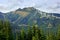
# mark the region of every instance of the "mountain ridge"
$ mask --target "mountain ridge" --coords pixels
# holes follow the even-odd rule
[[[55,13],[57,14],[51,13],[49,13],[43,12],[34,8],[26,8],[22,9],[17,9],[17,10],[6,13],[4,13],[0,12],[0,19],[5,20],[10,20],[8,21],[12,24],[11,25],[14,32],[17,27],[17,30],[20,30],[23,25],[26,29],[28,25],[33,26],[31,25],[36,24],[40,27],[41,26],[43,26],[41,27],[45,29],[50,27],[47,26],[50,24],[53,26],[50,28],[53,28],[53,30],[56,29],[57,25],[60,24],[60,14]]]

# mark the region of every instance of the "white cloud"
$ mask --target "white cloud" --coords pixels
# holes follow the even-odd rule
[[[60,11],[60,0],[0,0],[0,11],[3,12],[7,12],[18,9],[19,8],[30,7],[34,7],[42,11],[50,12],[54,12],[55,14],[55,12],[60,13],[59,9]]]

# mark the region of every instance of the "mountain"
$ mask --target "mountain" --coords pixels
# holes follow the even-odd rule
[[[1,13],[0,11],[0,19],[5,20],[9,20],[11,24],[13,30],[18,29],[18,30],[22,28],[20,27],[24,26],[26,28],[28,28],[26,27],[30,25],[31,27],[33,24],[37,24],[40,28],[40,25],[43,29],[47,29],[49,25],[51,25],[54,31],[55,28],[56,30],[57,25],[60,24],[60,14],[56,13],[49,13],[43,12],[39,10],[32,7],[27,7],[29,8],[24,8],[22,9],[20,8],[14,11],[13,11],[6,13]]]

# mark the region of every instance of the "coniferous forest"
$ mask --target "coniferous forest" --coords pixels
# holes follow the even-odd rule
[[[29,25],[26,31],[25,30],[23,26],[19,33],[14,34],[17,36],[15,37],[13,32],[11,28],[10,22],[8,21],[4,21],[0,20],[0,40],[60,40],[60,25],[56,26],[58,27],[56,34],[56,35],[52,32],[48,32],[46,35],[44,32],[41,27],[40,29],[38,26],[39,25],[34,24],[32,27],[30,26]]]

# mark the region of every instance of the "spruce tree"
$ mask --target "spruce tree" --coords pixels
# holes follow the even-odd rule
[[[4,28],[5,26],[5,30],[6,40],[13,40],[13,34],[11,28],[9,21],[5,21],[4,26],[5,24]]]
[[[45,40],[46,38],[46,37],[42,28],[43,27],[40,27],[38,32],[39,38],[39,40]]]
[[[0,20],[0,40],[6,40],[6,37],[4,33],[2,32],[4,32],[3,29],[4,29],[3,22],[4,21]]]
[[[60,40],[60,23],[58,26],[57,34],[56,38],[58,39],[56,40]]]
[[[36,40],[36,37],[34,36],[33,35],[32,40]]]
[[[46,40],[56,40],[55,37],[55,36],[52,31],[50,32],[46,35]]]
[[[28,26],[28,28],[26,38],[28,40],[32,40],[32,31],[30,26]]]
[[[35,25],[35,34],[36,40],[39,40],[39,33],[38,35],[39,31],[38,27],[39,26]]]
[[[21,31],[20,29],[20,40],[26,40],[26,34],[23,28],[23,26]]]
[[[0,21],[0,29],[1,27],[0,32],[0,40],[13,40],[13,36],[12,31],[10,27],[11,27],[9,21]]]
[[[19,38],[17,32],[16,35],[16,40],[20,39]]]

